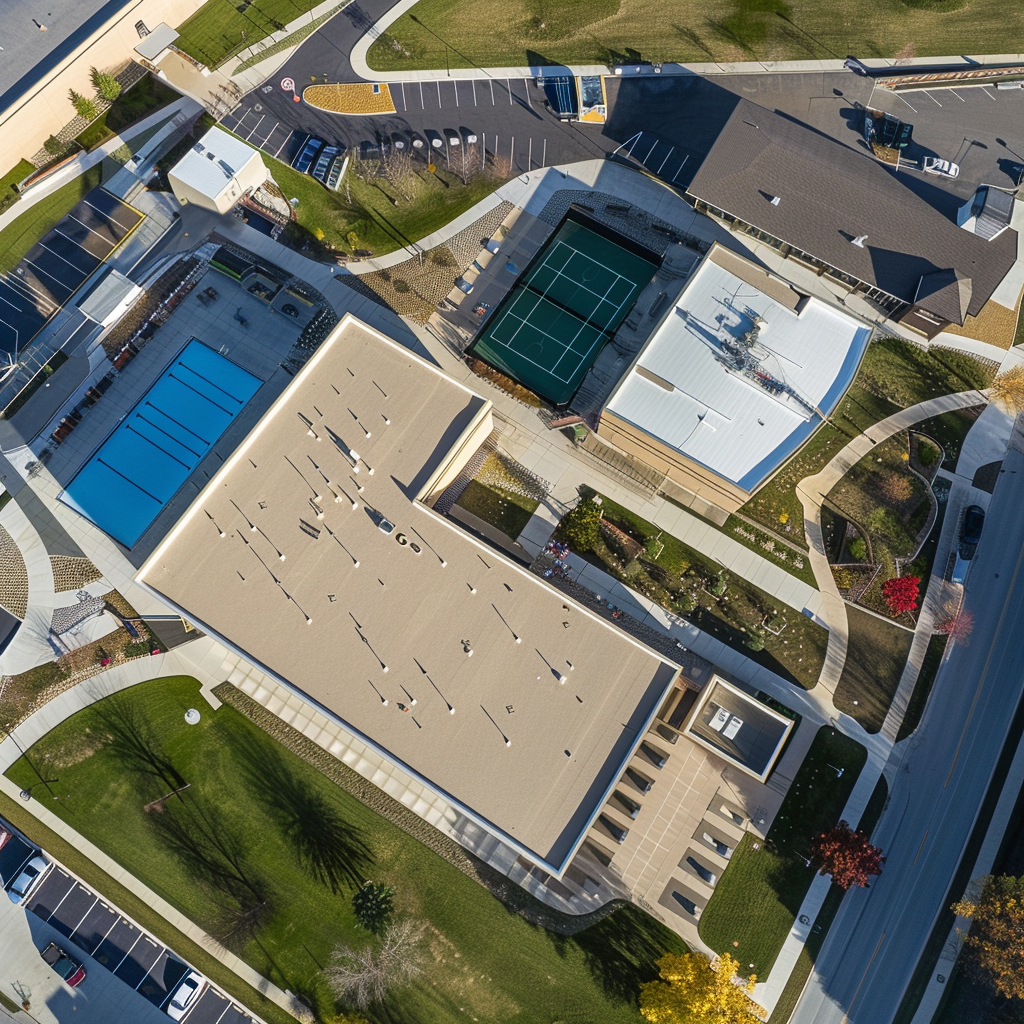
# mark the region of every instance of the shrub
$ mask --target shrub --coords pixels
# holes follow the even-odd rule
[[[935,463],[939,458],[940,452],[937,447],[929,442],[921,442],[918,447],[917,457],[922,466],[929,467]]]
[[[96,93],[99,97],[107,101],[112,101],[118,98],[122,91],[122,86],[113,76],[99,71],[94,66],[90,71],[91,82]]]
[[[863,539],[858,537],[848,543],[848,549],[850,556],[856,561],[861,562],[865,560],[867,553],[866,543]]]
[[[97,109],[93,100],[78,93],[73,89],[69,91],[69,99],[78,115],[90,121],[96,118],[97,114]]]
[[[394,890],[385,883],[375,883],[367,881],[353,894],[352,901],[353,911],[360,926],[374,934],[381,934],[389,924],[393,913]]]
[[[913,576],[891,578],[882,585],[882,594],[887,603],[891,615],[896,616],[905,612],[913,612],[917,607],[919,591],[920,578]]]
[[[913,494],[913,482],[909,476],[896,472],[889,472],[882,479],[880,489],[883,496],[889,501],[896,503],[906,502]]]
[[[577,551],[586,551],[591,549],[598,538],[600,521],[602,515],[600,505],[591,497],[582,499],[560,521],[557,530],[559,537]]]
[[[48,154],[55,156],[59,156],[65,151],[66,145],[54,135],[50,135],[46,140],[43,147]]]

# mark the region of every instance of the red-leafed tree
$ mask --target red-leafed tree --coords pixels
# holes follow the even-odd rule
[[[852,830],[846,821],[840,821],[835,827],[812,838],[811,843],[812,858],[818,863],[820,875],[831,875],[833,882],[845,890],[853,886],[868,887],[870,876],[880,874],[884,860],[881,849],[871,844],[866,833],[859,830]]]
[[[891,615],[896,616],[902,613],[916,610],[918,601],[920,578],[913,576],[891,578],[882,585],[882,594],[887,603]]]
[[[966,609],[962,609],[957,612],[949,615],[939,621],[936,627],[938,633],[947,635],[954,642],[966,647],[974,626],[974,616],[972,612]]]

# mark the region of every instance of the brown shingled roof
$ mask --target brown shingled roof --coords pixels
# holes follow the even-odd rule
[[[856,278],[912,303],[922,279],[942,270],[972,284],[967,313],[976,316],[1009,269],[1016,257],[1017,233],[1008,229],[989,242],[959,227],[910,190],[884,165],[798,123],[742,98],[689,187],[688,193],[786,242]],[[962,317],[946,317],[953,304],[943,289],[932,293],[940,307],[931,311],[930,298],[920,304],[937,315],[961,323]],[[853,237],[867,235],[863,248],[851,244]]]

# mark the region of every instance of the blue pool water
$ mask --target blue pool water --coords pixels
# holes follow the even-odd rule
[[[260,387],[262,381],[193,338],[63,491],[62,500],[74,507],[121,544],[132,547]]]

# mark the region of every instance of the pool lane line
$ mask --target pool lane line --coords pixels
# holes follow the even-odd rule
[[[219,404],[186,382],[177,377],[172,372],[168,374],[168,378],[180,383],[206,401],[223,411],[228,415],[234,418],[235,413]]]
[[[206,439],[173,417],[162,409],[154,405],[147,399],[145,404],[161,415],[162,415],[202,442],[208,449],[214,442]]]
[[[162,507],[166,503],[149,492],[140,485],[97,456],[96,461],[123,479]]]
[[[173,435],[146,418],[142,413],[136,411],[136,417],[148,424],[169,438],[199,459],[203,457],[204,453],[191,449],[178,438]]]
[[[129,422],[125,424],[126,431],[132,432],[154,447],[185,468],[191,473],[195,468],[194,464],[192,466],[168,452],[154,441],[137,430]]]
[[[245,404],[245,400],[239,398],[229,391],[219,386],[209,379],[178,359],[177,364],[195,375],[207,383],[212,387],[221,392],[229,398],[237,402],[240,406]]]

